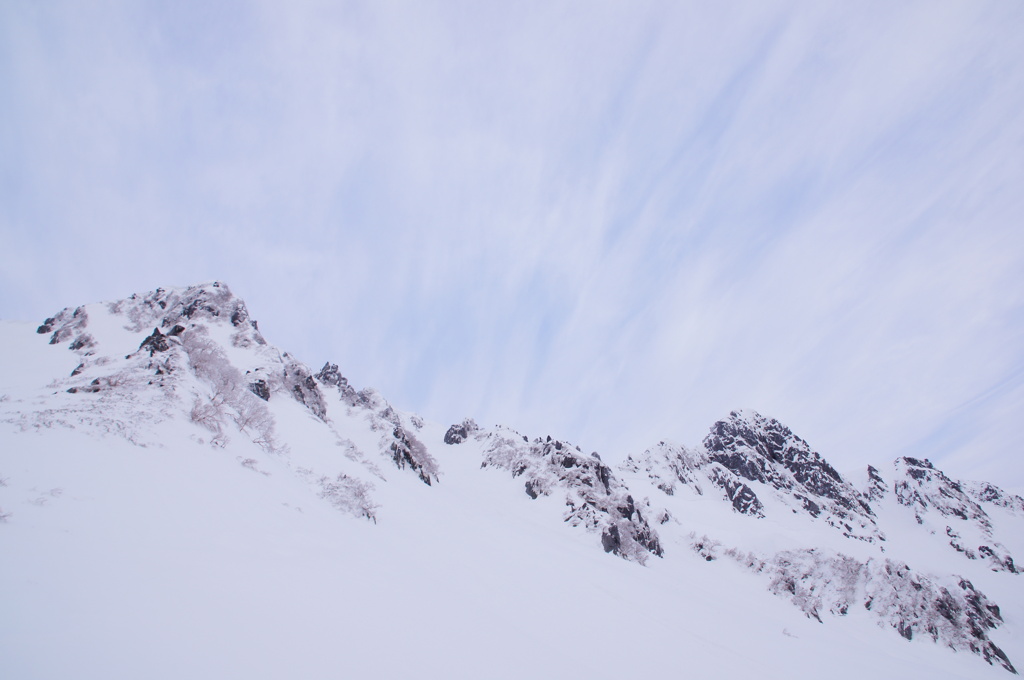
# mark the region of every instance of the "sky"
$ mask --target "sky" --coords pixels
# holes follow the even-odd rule
[[[1001,1],[857,2],[192,2],[158,3],[1,0],[0,16],[0,318],[39,321],[64,307],[219,279],[245,300],[267,338],[316,369],[329,359],[358,387],[374,386],[395,406],[446,423],[473,416],[481,425],[506,424],[532,436],[553,435],[616,460],[666,439],[694,446],[730,410],[750,407],[784,422],[841,470],[883,465],[900,454],[929,458],[955,476],[986,479],[1024,492],[1024,28],[1024,4]]]

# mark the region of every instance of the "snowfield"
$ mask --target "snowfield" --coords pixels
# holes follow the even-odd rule
[[[1024,500],[989,484],[952,481],[926,461],[903,459],[844,477],[780,422],[739,410],[716,424],[697,448],[663,442],[615,467],[567,443],[474,423],[438,424],[398,410],[373,390],[355,390],[331,364],[316,372],[266,341],[241,302],[224,284],[212,283],[64,310],[41,325],[0,321],[0,648],[0,677],[9,678],[734,678],[1004,678],[1024,661],[1024,590],[1016,558],[1024,554]]]

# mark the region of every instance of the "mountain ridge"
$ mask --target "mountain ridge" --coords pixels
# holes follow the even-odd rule
[[[857,607],[906,640],[923,639],[972,654],[1015,674],[1010,658],[989,636],[1006,623],[999,604],[973,585],[988,572],[1014,579],[1019,573],[1010,543],[1024,520],[1024,500],[989,483],[952,480],[926,460],[899,458],[888,469],[866,466],[864,485],[845,478],[787,426],[753,411],[734,411],[714,425],[696,448],[661,443],[613,468],[565,441],[522,435],[506,427],[480,428],[472,419],[441,428],[395,408],[372,389],[356,390],[330,361],[317,372],[267,342],[243,302],[219,281],[182,288],[162,288],[113,302],[64,308],[34,329],[53,350],[69,352],[76,366],[38,390],[1,398],[0,422],[40,434],[55,428],[119,437],[138,447],[161,447],[158,428],[173,426],[200,446],[235,452],[243,469],[266,474],[271,462],[283,463],[296,480],[330,508],[375,523],[387,523],[398,492],[422,494],[408,485],[444,488],[451,452],[466,451],[482,474],[495,473],[520,485],[523,502],[539,503],[565,524],[593,536],[592,547],[642,565],[694,556],[704,562],[730,561],[753,578],[768,579],[767,589],[818,622],[850,615]],[[920,545],[951,570],[934,573],[918,571]],[[0,510],[10,524],[18,521],[17,512]]]

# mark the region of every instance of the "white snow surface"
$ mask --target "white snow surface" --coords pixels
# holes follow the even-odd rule
[[[982,542],[1012,556],[1024,556],[1024,505],[979,483],[957,486],[987,519],[944,514],[929,494],[951,500],[931,477],[920,489],[923,507],[903,505],[894,490],[906,463],[877,465],[886,493],[870,501],[867,532],[857,539],[805,511],[782,491],[735,475],[763,504],[763,518],[738,512],[712,477],[731,474],[704,449],[662,444],[632,458],[604,484],[596,480],[607,468],[568,444],[526,437],[506,428],[470,429],[461,444],[445,444],[447,427],[392,408],[378,393],[330,383],[266,341],[225,285],[213,283],[64,311],[44,333],[33,324],[0,321],[0,677],[8,678],[741,678],[1003,678],[1007,670],[956,643],[956,621],[941,619],[938,642],[921,627],[908,642],[866,597],[900,599],[899,581],[879,581],[888,560],[910,566],[908,593],[943,587],[956,595],[964,578],[1000,608],[1002,622],[985,635],[1013,664],[1024,664],[1024,577],[978,554],[972,559],[952,546],[949,530],[972,550]],[[611,526],[624,537],[644,522],[654,531],[662,555],[637,543],[606,553]],[[672,470],[681,455],[694,464],[687,484]],[[157,327],[167,349],[139,349]],[[868,564],[845,582],[835,565]],[[866,478],[841,482],[850,493],[866,492]],[[248,388],[265,380],[270,398],[264,402]],[[639,513],[616,510],[628,495]],[[736,412],[737,422],[753,422],[758,414]]]

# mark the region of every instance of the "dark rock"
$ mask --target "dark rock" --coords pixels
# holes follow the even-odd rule
[[[86,386],[68,388],[67,392],[72,394],[79,393],[98,393],[101,389],[98,378]]]
[[[663,556],[663,549],[660,545],[659,539],[656,533],[642,517],[639,517],[639,510],[638,512],[638,518],[634,525],[636,528],[634,536],[634,540],[641,546],[645,548],[651,553],[659,557]]]
[[[463,425],[460,424],[456,425],[452,425],[447,431],[444,437],[444,443],[450,445],[456,445],[461,443],[468,437],[468,433],[466,429]]]
[[[84,306],[73,309],[65,308],[52,317],[46,319],[44,323],[37,328],[37,333],[44,334],[53,330],[48,344],[55,345],[67,341],[84,330],[88,322],[88,316]]]
[[[934,469],[933,464],[927,459],[917,459],[910,457],[904,457],[903,459],[907,465],[918,468],[930,469]]]
[[[447,431],[444,437],[444,444],[455,445],[462,443],[472,434],[480,430],[476,423],[472,418],[467,418],[461,423],[452,425]]]
[[[527,494],[533,499],[537,499],[540,494],[538,490],[540,485],[534,480],[526,481],[525,490]]]
[[[709,475],[710,480],[724,490],[727,497],[736,512],[757,517],[764,517],[763,506],[752,489],[730,473],[712,469]]]
[[[1020,513],[1024,514],[1024,497],[1007,492],[992,484],[985,482],[961,482],[960,486],[967,495],[979,503],[991,504],[1006,509],[1015,514]]]
[[[65,326],[54,331],[49,341],[49,345],[56,345],[68,339],[74,333],[71,329]]]
[[[792,484],[775,466],[785,469],[798,484],[814,495],[831,499],[848,508],[853,507],[854,503],[838,472],[787,427],[777,421],[755,414],[747,416],[734,411],[728,420],[717,422],[703,442],[712,459],[736,474],[749,480],[763,482],[781,490],[791,488]]]
[[[162,352],[170,349],[170,344],[166,336],[162,334],[158,328],[154,328],[153,333],[142,341],[138,350],[148,349],[151,357],[157,352]]]
[[[286,363],[284,374],[284,380],[285,386],[298,402],[304,404],[318,419],[327,420],[327,408],[316,382],[303,365],[296,362]]]
[[[809,498],[800,494],[795,494],[794,497],[801,501],[802,506],[812,517],[818,517],[821,513],[821,508],[813,501]],[[850,526],[846,526],[847,531],[851,530]]]
[[[626,559],[642,563],[652,554],[660,557],[663,553],[658,536],[643,515],[639,506],[624,484],[615,478],[610,469],[595,458],[574,452],[574,446],[547,437],[530,440],[515,432],[502,428],[478,439],[486,444],[482,467],[494,466],[508,470],[514,478],[522,476],[526,493],[532,498],[564,493],[566,509],[563,520],[573,526],[581,526],[600,535],[604,549]]]
[[[212,317],[219,317],[220,311],[217,307],[210,303],[204,294],[200,294],[183,307],[181,314],[184,318],[190,319],[200,313],[204,313]]]
[[[258,397],[265,401],[269,401],[270,393],[269,386],[265,380],[261,379],[250,384],[249,389]]]
[[[348,381],[341,373],[337,365],[326,362],[323,367],[315,376],[316,380],[325,385],[337,388],[343,400],[350,406],[362,405],[368,407],[373,407],[373,400],[366,391],[357,393],[355,389],[351,387]]]
[[[602,545],[606,553],[614,553],[619,554],[621,546],[621,540],[617,526],[613,525],[606,528],[602,534]]]
[[[866,491],[866,495],[869,500],[880,500],[887,494],[887,485],[877,469],[870,465],[867,467],[868,477],[868,487]]]
[[[95,346],[95,340],[91,335],[84,333],[76,338],[69,346],[69,350],[76,351]]]
[[[347,379],[341,374],[338,365],[327,362],[319,372],[315,376],[322,384],[339,387],[348,385]]]
[[[751,487],[740,488],[739,478],[764,484],[785,497],[794,497],[800,501],[800,509],[813,517],[819,517],[849,537],[872,542],[882,539],[872,509],[859,491],[841,477],[837,471],[802,439],[778,421],[753,412],[733,412],[728,418],[715,424],[702,444],[710,461],[721,466],[729,475],[708,475],[712,480],[724,489],[737,510],[754,508],[761,517],[760,502],[755,506],[752,501],[756,498]],[[680,482],[692,483],[683,472],[683,462],[674,465]],[[697,468],[707,465],[697,460]]]
[[[392,433],[394,440],[390,446],[393,461],[400,470],[407,466],[416,472],[420,479],[429,486],[438,479],[436,461],[429,455],[424,445],[400,425],[396,425]]]
[[[248,313],[246,307],[240,301],[236,306],[231,315],[230,320],[233,326],[237,327],[247,322],[248,320]]]
[[[634,501],[631,495],[627,495],[625,499],[626,501],[625,505],[618,507],[617,510],[622,517],[632,520],[633,516],[636,511]]]

